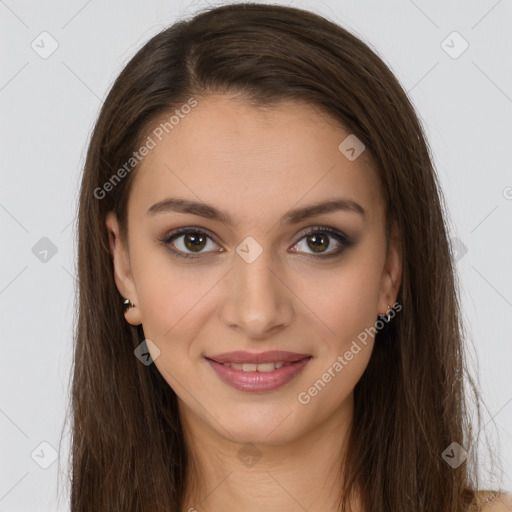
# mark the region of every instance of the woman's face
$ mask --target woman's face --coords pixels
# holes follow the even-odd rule
[[[291,102],[269,109],[258,109],[220,94],[203,99],[162,137],[161,129],[149,134],[156,144],[137,168],[128,203],[128,244],[120,238],[115,214],[107,216],[119,292],[136,304],[125,313],[128,323],[143,325],[145,335],[160,351],[153,351],[156,367],[178,396],[181,418],[197,431],[207,430],[237,443],[279,444],[296,440],[325,422],[338,423],[350,420],[353,389],[367,366],[373,346],[373,331],[368,330],[396,299],[401,273],[400,250],[393,239],[386,255],[384,203],[369,153],[361,148],[337,123],[306,104]],[[299,355],[270,355],[264,366],[227,367],[207,359],[235,351],[251,353],[231,360],[249,364],[251,355],[272,351],[290,352]],[[309,212],[309,207],[337,200],[350,207]],[[275,369],[287,357],[291,360],[308,355],[306,359]],[[189,234],[173,232],[187,227]]]

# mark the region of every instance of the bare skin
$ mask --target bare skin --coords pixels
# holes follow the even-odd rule
[[[353,342],[396,302],[402,271],[401,251],[394,230],[386,253],[384,203],[376,173],[367,150],[352,162],[337,147],[350,133],[323,113],[303,103],[283,103],[269,110],[259,110],[241,101],[222,95],[205,97],[145,158],[134,179],[128,205],[128,240],[121,240],[115,213],[109,214],[105,223],[110,233],[116,281],[120,294],[136,304],[126,312],[126,320],[133,325],[143,324],[145,336],[161,350],[154,363],[178,397],[180,414],[191,453],[202,469],[201,475],[190,475],[182,510],[267,512],[334,511],[340,480],[339,469],[353,415],[353,390],[367,366],[375,341],[371,335],[344,367],[306,404],[298,399],[353,346]],[[276,349],[310,354],[313,358],[295,379],[274,391],[257,392],[239,391],[221,381],[203,356],[238,350],[259,353]],[[147,214],[149,207],[169,197],[189,199],[209,204],[230,214],[233,225],[189,213],[169,211]],[[342,209],[313,216],[291,225],[279,221],[287,211],[338,198],[353,200],[365,210],[364,214]],[[205,245],[196,251],[186,235],[180,234],[166,245],[200,257],[185,259],[171,254],[160,239],[180,227],[194,227],[206,233]],[[326,227],[340,231],[354,242],[336,256],[326,256],[344,245],[331,235],[314,232],[324,244],[318,253],[306,229]],[[247,237],[252,237],[263,251],[250,264],[235,251]],[[260,459],[249,462],[242,454],[251,449]],[[362,511],[354,501],[354,512]]]
[[[481,512],[512,512],[512,493],[507,492],[505,493],[501,493],[498,497],[484,505]]]

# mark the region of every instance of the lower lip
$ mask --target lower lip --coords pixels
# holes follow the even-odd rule
[[[296,377],[310,361],[311,357],[307,357],[275,370],[271,372],[247,372],[229,367],[212,360],[206,359],[222,381],[238,390],[253,392],[271,391],[277,389],[286,384]]]

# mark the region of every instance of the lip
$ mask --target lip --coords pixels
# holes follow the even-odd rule
[[[309,354],[296,353],[285,351],[275,351],[277,350],[258,353],[252,353],[244,351],[237,351],[208,356],[203,356],[207,359],[223,364],[225,363],[230,364],[261,364],[281,361],[287,363],[298,361],[312,356]]]
[[[307,356],[269,372],[247,372],[235,369],[208,358],[205,358],[220,379],[220,380],[234,388],[241,391],[252,392],[266,392],[275,390],[283,386],[291,381],[298,376],[307,365],[313,356]],[[277,361],[277,359],[272,359],[272,361],[265,361],[268,362]]]

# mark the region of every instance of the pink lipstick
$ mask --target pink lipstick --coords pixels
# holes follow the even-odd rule
[[[205,358],[221,380],[236,389],[243,391],[260,392],[270,391],[280,388],[292,380],[301,372],[311,359],[312,355],[280,351],[272,351],[261,353],[252,353],[241,351],[237,351],[210,356],[205,356]]]

